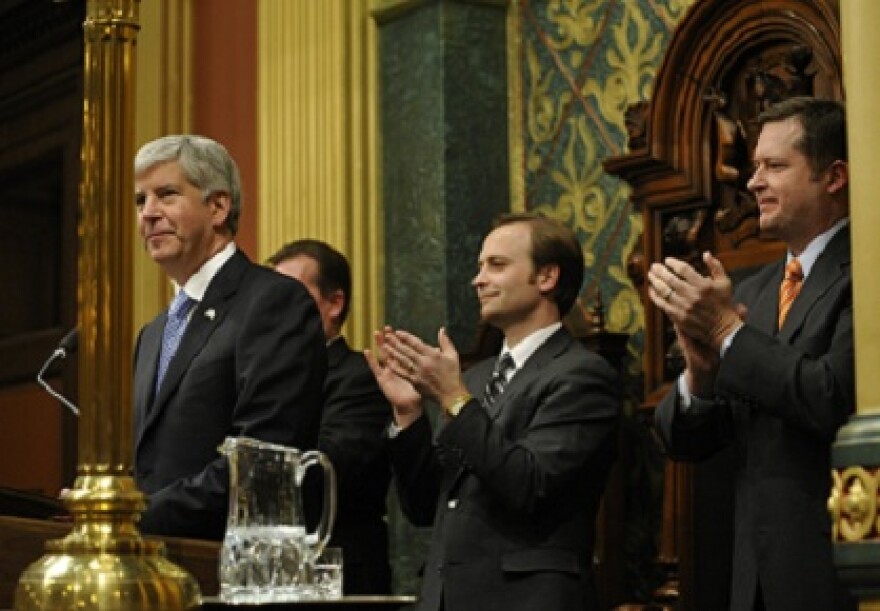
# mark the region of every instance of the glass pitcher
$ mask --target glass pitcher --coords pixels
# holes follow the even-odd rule
[[[329,539],[336,513],[336,494],[335,473],[327,455],[317,451],[302,452],[298,449],[244,437],[228,437],[218,450],[228,458],[230,478],[229,505],[226,533],[221,549],[219,567],[220,597],[223,602],[237,603],[290,602],[310,597],[305,577],[307,561],[321,552]],[[314,533],[307,533],[302,504],[302,484],[307,468],[320,464],[324,474],[323,512],[319,524]]]

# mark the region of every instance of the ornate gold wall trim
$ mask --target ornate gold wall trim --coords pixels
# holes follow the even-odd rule
[[[525,210],[525,172],[521,169],[525,162],[524,143],[522,84],[522,35],[516,2],[510,0],[507,11],[507,54],[508,76],[508,123],[510,171],[510,185],[511,209],[520,212]]]
[[[376,34],[368,0],[261,0],[258,11],[258,176],[260,199],[258,238],[260,258],[264,260],[285,242],[301,238],[317,238],[328,242],[350,258],[353,272],[353,295],[351,313],[344,332],[355,347],[369,345],[371,332],[381,321],[382,306],[380,274],[382,243],[376,163]]]
[[[880,487],[880,470],[876,467],[865,467],[856,465],[832,470],[832,488],[828,503],[828,507],[832,522],[832,540],[836,542],[854,542],[880,539],[880,518],[878,518],[878,487]]]

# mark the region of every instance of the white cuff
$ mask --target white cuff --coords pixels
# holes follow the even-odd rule
[[[692,394],[688,388],[684,372],[678,377],[678,391],[680,398],[680,411],[684,414],[700,414],[711,410],[714,404],[713,400],[698,397]]]
[[[736,335],[743,325],[741,322],[740,324],[723,339],[720,349],[720,357],[723,358],[730,347]]]

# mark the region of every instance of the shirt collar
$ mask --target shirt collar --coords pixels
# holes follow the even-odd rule
[[[500,354],[509,353],[513,359],[517,370],[519,370],[538,348],[552,335],[561,327],[561,322],[554,323],[533,332],[520,341],[515,347],[509,348],[506,339]]]
[[[807,246],[801,254],[797,257],[801,265],[804,279],[806,279],[819,256],[823,253],[825,249],[833,237],[844,227],[849,223],[849,218],[845,217],[836,222],[831,228],[815,237]],[[786,264],[795,256],[789,251],[787,255]]]
[[[201,302],[210,283],[222,267],[233,255],[236,252],[237,248],[234,242],[229,242],[223,249],[214,255],[202,265],[202,267],[189,278],[182,288],[188,296],[197,301]],[[175,292],[181,290],[180,286],[175,283]]]

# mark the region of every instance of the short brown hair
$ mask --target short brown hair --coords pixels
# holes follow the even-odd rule
[[[847,161],[846,121],[844,105],[839,101],[802,96],[797,96],[780,101],[759,114],[756,120],[761,128],[767,123],[783,121],[790,118],[797,118],[802,126],[803,134],[800,140],[794,144],[794,148],[806,156],[814,176],[818,176],[836,160]]]
[[[560,271],[558,281],[553,293],[553,297],[559,310],[560,316],[565,316],[574,304],[580,292],[583,282],[585,262],[581,245],[573,231],[568,227],[557,221],[535,213],[511,213],[498,216],[493,224],[493,229],[515,223],[525,223],[531,228],[531,257],[536,270],[548,265],[557,265]]]

